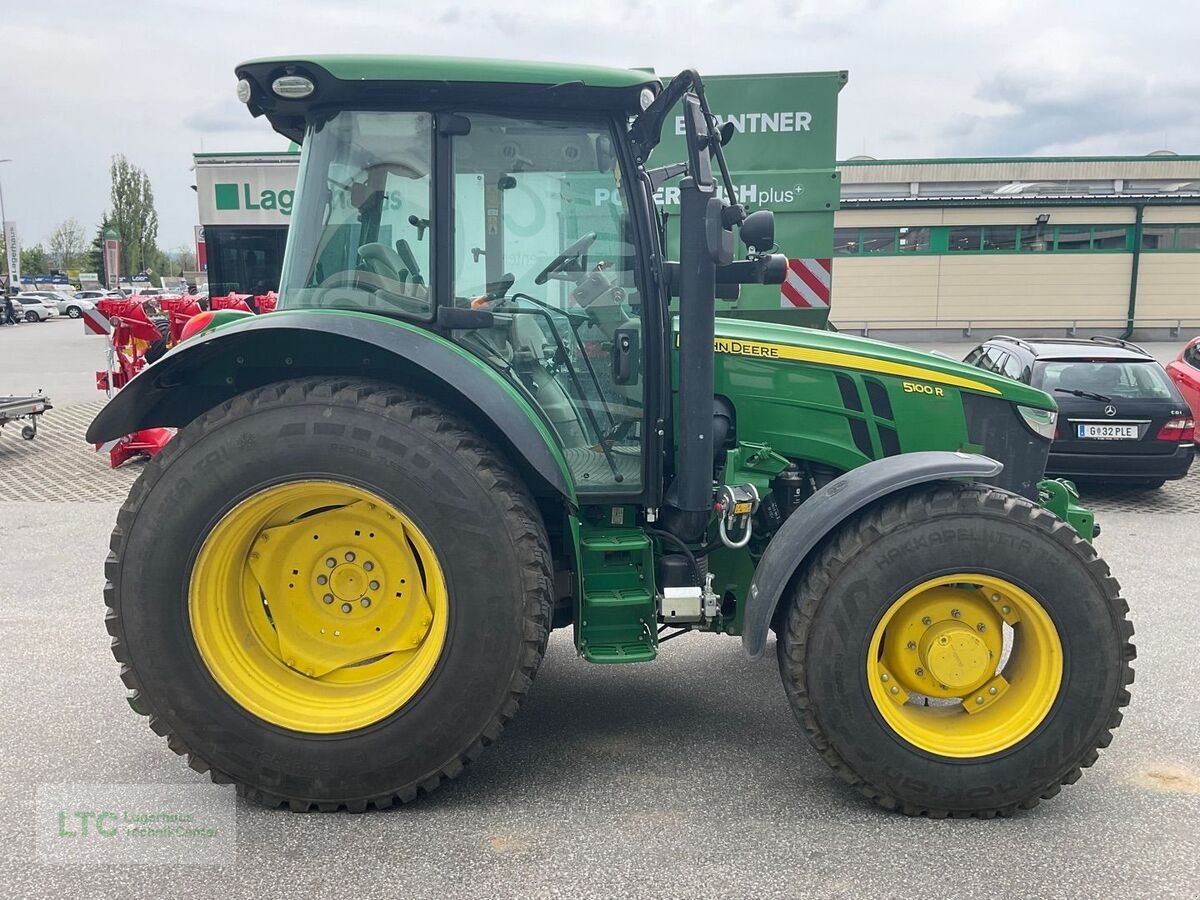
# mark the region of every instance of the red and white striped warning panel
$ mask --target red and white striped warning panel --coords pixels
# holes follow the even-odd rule
[[[781,286],[781,308],[828,308],[830,304],[830,292],[832,260],[828,258],[805,258],[803,259],[789,259],[787,276]]]
[[[85,334],[108,334],[112,332],[112,327],[108,317],[98,309],[93,308],[82,310],[82,318]]]

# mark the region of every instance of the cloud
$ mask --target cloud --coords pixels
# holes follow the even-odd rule
[[[435,9],[425,0],[395,0],[382,6],[372,0],[291,0],[285,8],[236,0],[158,0],[154,3],[97,4],[92,0],[5,4],[0,94],[8,126],[0,132],[0,157],[13,157],[3,168],[6,207],[29,241],[44,240],[59,221],[73,216],[90,228],[108,203],[108,159],[120,152],[150,173],[160,214],[160,241],[165,247],[187,242],[197,213],[191,168],[193,151],[281,150],[286,142],[233,101],[234,67],[240,60],[270,55],[349,52],[501,57],[651,67],[666,75],[690,66],[706,74],[851,70],[839,104],[839,147],[842,155],[909,156],[1054,152],[1139,153],[1167,145],[1182,152],[1200,150],[1195,34],[1200,33],[1200,9],[1193,0],[1155,0],[1152,10],[1123,0],[1090,0],[1085,11],[1066,0],[898,3],[893,0],[611,0],[598,4],[515,4],[510,0],[456,0]]]
[[[181,120],[184,126],[199,132],[212,133],[248,131],[249,119],[243,106],[231,104],[215,104],[188,114]]]
[[[1052,32],[1011,54],[997,71],[981,79],[973,99],[985,112],[965,112],[944,123],[939,134],[966,155],[1037,155],[1072,147],[1108,148],[1107,152],[1145,153],[1162,146],[1165,135],[1174,131],[1176,138],[1193,145],[1200,137],[1200,128],[1194,126],[1196,99],[1200,94],[1200,79],[1191,67],[1167,72],[1151,70],[1123,54],[1107,50],[1102,39]]]

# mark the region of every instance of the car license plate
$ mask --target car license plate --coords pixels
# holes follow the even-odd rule
[[[1085,439],[1114,440],[1138,440],[1138,425],[1106,424],[1077,424],[1078,438]]]

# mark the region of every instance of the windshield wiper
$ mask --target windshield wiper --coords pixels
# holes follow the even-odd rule
[[[1070,394],[1079,397],[1089,398],[1108,403],[1114,402],[1112,398],[1095,392],[1077,389],[1069,389],[1058,387],[1053,391]]]

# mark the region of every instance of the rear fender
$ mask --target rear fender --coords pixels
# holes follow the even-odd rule
[[[761,658],[764,650],[769,629],[782,594],[815,547],[844,521],[869,505],[893,493],[918,484],[956,478],[985,479],[997,475],[1004,468],[1001,463],[984,456],[948,451],[922,451],[899,455],[871,462],[849,471],[817,491],[790,516],[771,540],[756,568],[747,597],[742,636],[743,649],[753,659]]]
[[[98,444],[149,427],[183,427],[205,411],[248,390],[282,380],[308,375],[375,379],[413,387],[436,396],[503,444],[536,493],[553,492],[575,507],[574,481],[549,427],[515,386],[481,360],[448,340],[412,324],[363,313],[326,310],[276,312],[232,322],[183,342],[128,383],[100,412],[87,431],[87,441]]]

